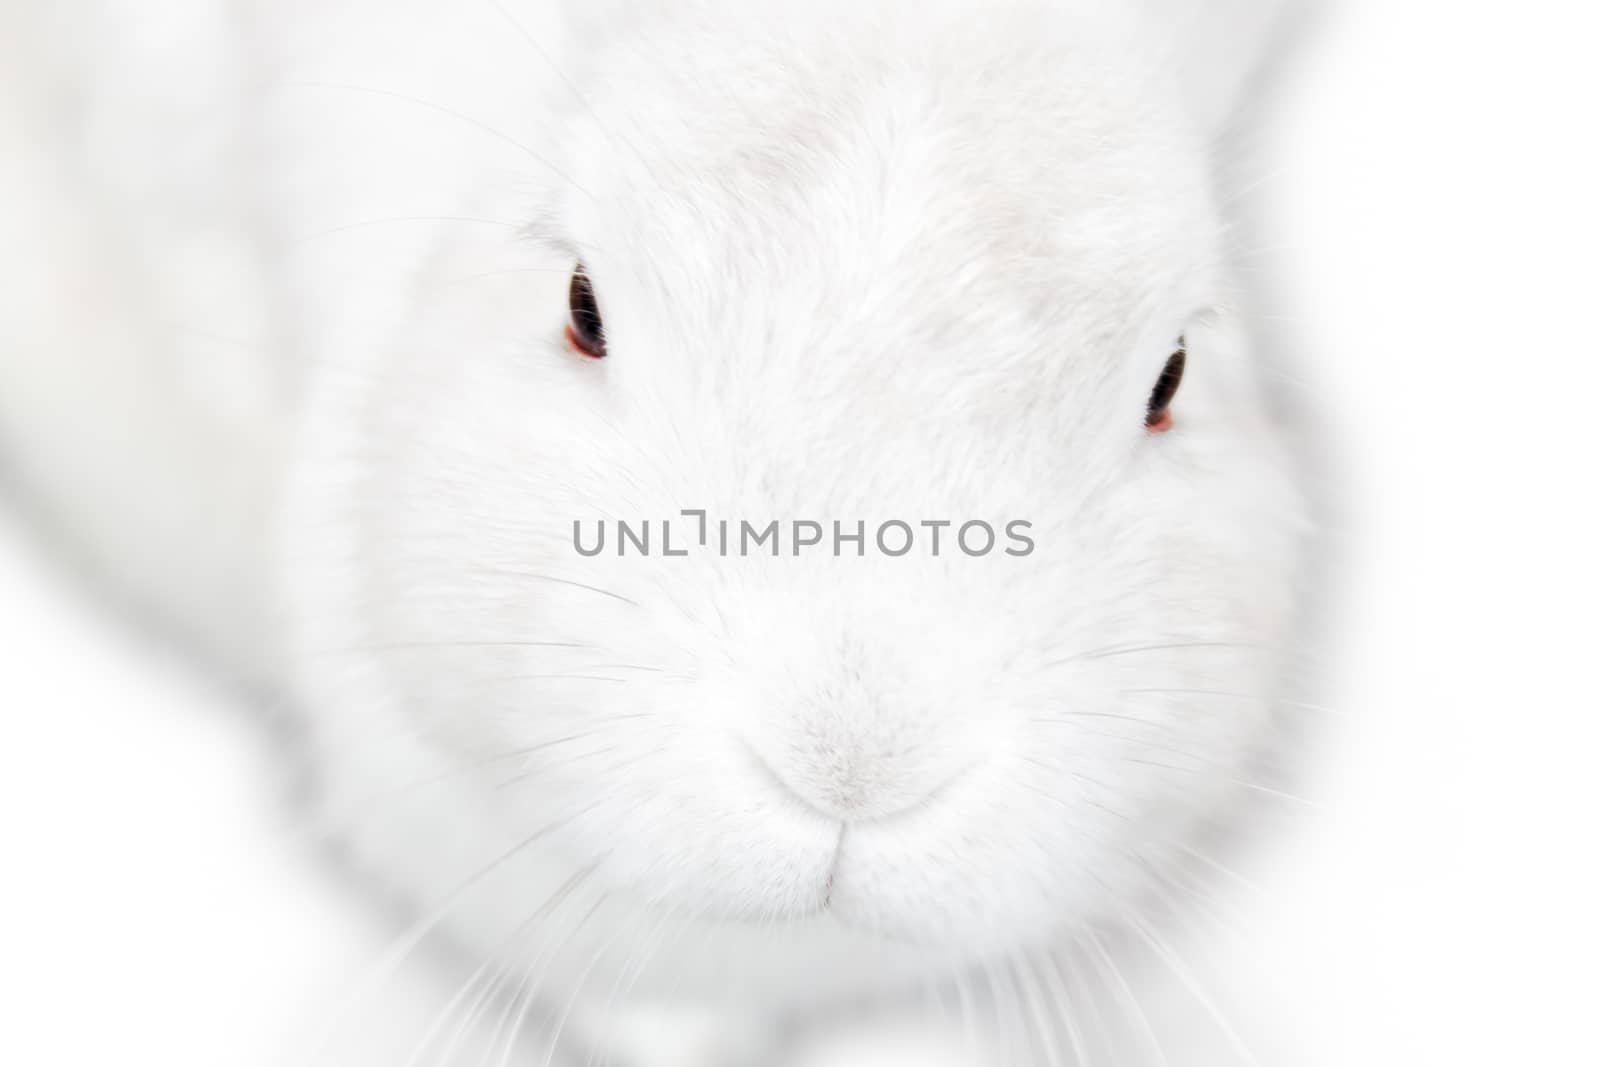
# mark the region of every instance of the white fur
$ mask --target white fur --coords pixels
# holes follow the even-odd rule
[[[684,1000],[774,1012],[1058,946],[1131,910],[1206,823],[1221,813],[1269,731],[1282,642],[1294,614],[1300,504],[1232,295],[1211,150],[1273,5],[1239,2],[1192,30],[1163,10],[1091,3],[605,4],[567,22],[541,4],[303,3],[242,6],[231,45],[259,74],[225,113],[253,138],[236,169],[259,195],[224,225],[254,262],[226,277],[251,307],[261,360],[223,386],[259,402],[263,381],[284,381],[258,419],[182,428],[180,455],[87,449],[62,423],[0,408],[24,480],[56,504],[140,594],[220,645],[240,671],[274,680],[303,716],[330,812],[358,858],[479,954],[502,954],[583,1024],[621,1001]],[[1029,558],[582,559],[569,544],[573,519],[668,519],[688,507],[734,518],[1031,520],[1039,550]],[[156,511],[219,503],[211,483],[245,486],[239,515],[279,517],[281,552],[190,523],[140,534],[89,507],[83,463]],[[604,364],[582,361],[561,345],[567,275],[580,257],[596,282],[612,350]],[[1144,432],[1144,401],[1180,333],[1191,355],[1172,434]],[[169,389],[79,412],[90,391],[74,377],[56,404],[77,419],[168,410]],[[220,576],[281,607],[282,625],[245,622],[219,607]],[[151,338],[118,358],[147,385],[169,350]],[[100,374],[105,347],[77,342],[57,368]],[[48,380],[27,355],[6,365],[7,393]],[[206,266],[177,261],[154,277],[218,280]],[[64,273],[107,267],[91,246]],[[127,239],[147,254],[172,242],[159,234]]]

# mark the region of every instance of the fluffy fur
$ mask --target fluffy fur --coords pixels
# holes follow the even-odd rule
[[[715,1004],[747,1019],[1052,949],[1128,912],[1228,802],[1266,735],[1293,611],[1301,508],[1232,293],[1212,150],[1275,5],[1134,6],[1103,3],[607,4],[571,14],[533,3],[412,3],[241,5],[225,46],[247,62],[220,124],[249,142],[208,174],[228,187],[224,248],[252,250],[249,264],[224,275],[257,330],[230,394],[274,400],[252,423],[201,421],[162,454],[184,391],[146,388],[171,351],[153,336],[117,358],[141,381],[101,412],[126,447],[91,447],[80,432],[104,352],[54,320],[28,327],[0,396],[70,369],[57,416],[0,409],[18,477],[127,586],[288,698],[303,722],[329,814],[364,867],[421,904],[456,941],[510,966],[580,1019],[629,1003]],[[1015,557],[581,558],[570,545],[572,521],[670,519],[688,507],[735,519],[1031,521],[1037,552]],[[566,278],[581,259],[596,284],[612,354],[584,362],[562,345]],[[140,277],[218,277],[164,257],[171,233],[90,236],[69,274],[134,249]],[[1145,400],[1181,334],[1190,354],[1173,433],[1145,433]],[[135,502],[177,496],[175,530],[124,504],[115,516],[82,508],[88,470]],[[155,156],[178,177],[184,164],[167,114]],[[217,235],[168,191],[146,201]],[[189,29],[176,44],[223,47]]]

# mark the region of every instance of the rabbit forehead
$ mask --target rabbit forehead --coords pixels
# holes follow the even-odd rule
[[[698,241],[726,251],[808,252],[843,235],[874,238],[889,248],[925,235],[961,234],[972,243],[1003,242],[1008,246],[1096,245],[1140,256],[1170,243],[1175,223],[1206,215],[1204,152],[1182,118],[1165,75],[1118,68],[1075,40],[1017,40],[1004,34],[957,40],[923,27],[909,43],[857,19],[790,32],[786,23],[735,19],[728,25],[681,30],[647,49],[602,53],[573,137],[586,196],[572,206],[605,214],[598,222],[612,245],[694,233]],[[793,39],[799,32],[831,34],[821,46]]]
[[[569,192],[564,222],[596,272],[618,328],[633,323],[662,342],[679,332],[736,343],[749,359],[772,334],[824,345],[849,343],[892,321],[892,343],[971,352],[970,341],[1009,327],[1020,349],[1083,350],[1114,335],[1125,349],[1148,321],[1203,303],[1218,236],[1203,155],[1157,80],[1112,73],[1072,42],[956,49],[937,37],[914,46],[842,27],[834,48],[798,49],[784,30],[737,20],[732,27],[696,30],[646,53],[622,52],[601,63],[601,77],[576,119],[574,164],[583,193]],[[717,57],[709,64],[677,61],[691,47]],[[703,34],[738,34],[740,45],[710,45]]]

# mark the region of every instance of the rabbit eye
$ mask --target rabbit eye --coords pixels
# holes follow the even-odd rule
[[[1171,405],[1182,381],[1187,357],[1185,340],[1181,337],[1177,349],[1168,360],[1153,390],[1148,404],[1145,426],[1152,433],[1166,432],[1172,425]]]
[[[569,290],[569,322],[566,328],[566,337],[569,344],[574,350],[587,357],[597,359],[606,356],[604,329],[593,285],[581,263],[574,270]]]

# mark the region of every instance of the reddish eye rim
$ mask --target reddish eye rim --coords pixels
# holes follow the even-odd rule
[[[573,326],[569,323],[564,329],[564,337],[566,345],[570,350],[586,359],[602,359],[606,356],[603,350],[593,351],[578,335]]]

